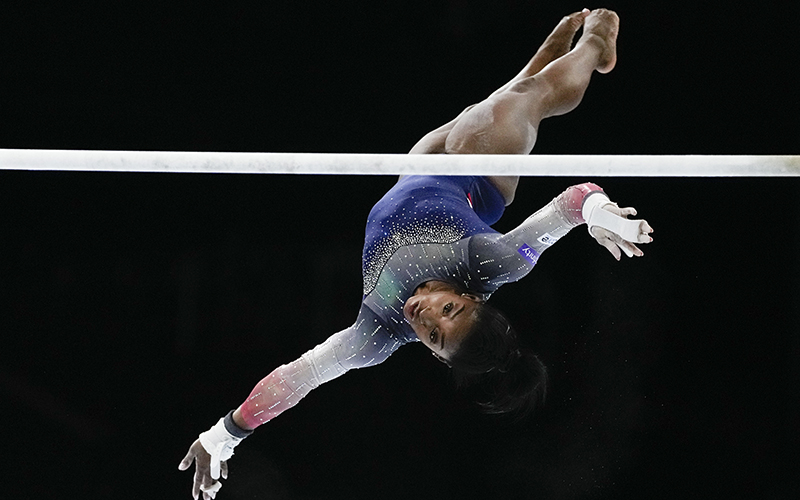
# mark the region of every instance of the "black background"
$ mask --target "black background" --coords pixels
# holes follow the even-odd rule
[[[355,371],[313,392],[301,405],[259,429],[237,451],[220,498],[306,499],[329,498],[794,498],[797,488],[800,272],[796,178],[593,178],[620,204],[635,206],[656,230],[643,259],[615,261],[579,229],[546,254],[529,278],[500,290],[494,298],[548,365],[552,379],[546,407],[522,424],[480,414],[469,398],[452,390],[445,370],[419,344],[402,349],[377,368]],[[353,322],[360,298],[360,252],[366,213],[395,179],[383,176],[198,175],[2,171],[0,177],[0,302],[3,498],[189,498],[191,477],[176,467],[196,435],[243,401],[258,379]],[[379,2],[230,2],[225,6],[136,2],[71,5],[29,2],[24,9],[5,6],[1,33],[0,148],[405,153],[417,139],[515,76],[562,15],[586,6],[567,2],[431,0]],[[596,75],[578,110],[543,122],[534,154],[799,154],[795,3],[762,1],[753,4],[610,2],[621,18],[618,67],[609,75]],[[580,178],[531,178],[523,178],[515,201],[496,228],[506,231]]]

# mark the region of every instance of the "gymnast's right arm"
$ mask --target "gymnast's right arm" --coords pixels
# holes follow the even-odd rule
[[[188,469],[194,460],[196,466],[192,494],[196,500],[202,491],[204,500],[213,499],[221,486],[219,478],[227,478],[227,461],[233,454],[233,449],[258,426],[269,421],[295,405],[313,389],[344,374],[350,369],[377,365],[389,357],[402,343],[393,337],[366,306],[362,306],[358,319],[354,325],[332,336],[291,363],[283,365],[274,370],[257,384],[242,405],[222,418],[194,442],[179,466],[180,471]]]
[[[649,235],[653,230],[646,221],[626,218],[630,215],[637,215],[633,208],[620,208],[610,200],[603,190],[598,185],[591,183],[583,183],[568,188],[544,207],[525,220],[520,226],[502,236],[499,241],[516,244],[516,248],[523,244],[528,246],[537,256],[565,235],[573,228],[581,224],[588,224],[589,233],[619,261],[622,251],[630,257],[644,255],[633,243],[648,243],[653,240]]]

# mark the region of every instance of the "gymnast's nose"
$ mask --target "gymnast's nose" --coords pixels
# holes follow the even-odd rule
[[[430,311],[430,306],[426,306],[421,310],[419,311],[418,316],[420,322],[427,327],[430,321],[430,317],[426,314]]]

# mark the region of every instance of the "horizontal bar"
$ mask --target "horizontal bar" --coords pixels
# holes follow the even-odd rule
[[[446,175],[511,175],[534,176],[627,177],[772,177],[800,176],[800,156],[624,155],[431,155],[373,154],[273,153],[196,152],[48,150],[0,149],[0,169],[13,170],[56,171],[139,172],[310,174],[401,175],[427,174]]]

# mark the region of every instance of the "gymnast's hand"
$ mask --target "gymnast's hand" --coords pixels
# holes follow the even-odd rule
[[[593,225],[589,221],[589,233],[619,261],[621,257],[620,249],[629,257],[635,256],[640,257],[644,254],[634,243],[641,243],[645,244],[654,241],[650,234],[653,230],[645,220],[627,220],[628,215],[636,215],[637,211],[633,207],[620,208],[613,203],[607,203],[597,209],[607,211],[623,219],[616,224],[603,224],[607,226],[615,225],[620,228],[619,234],[600,225]]]
[[[179,470],[187,470],[191,465],[194,460],[196,469],[195,470],[192,494],[193,498],[197,500],[202,491],[203,496],[203,500],[210,500],[214,499],[221,486],[220,482],[212,478],[211,463],[212,457],[204,448],[198,438],[191,446],[188,452],[179,465]],[[227,461],[221,461],[219,467],[219,473],[223,479],[227,479],[228,473]]]

